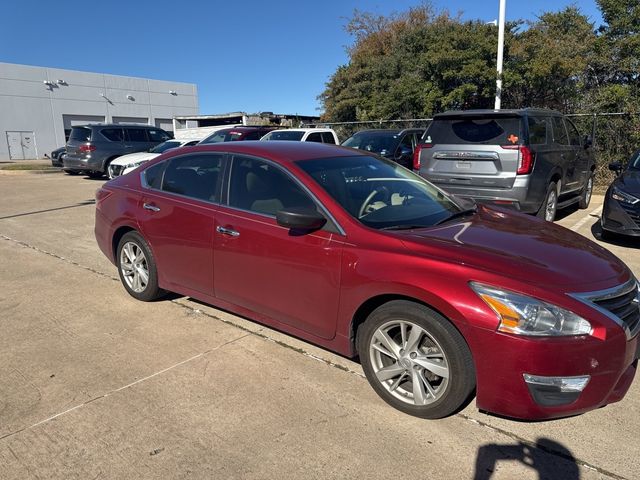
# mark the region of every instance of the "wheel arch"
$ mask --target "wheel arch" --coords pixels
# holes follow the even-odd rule
[[[134,231],[140,233],[137,229],[129,225],[124,225],[117,228],[114,232],[112,239],[111,249],[114,260],[117,262],[117,251],[118,245],[123,236],[129,232]]]

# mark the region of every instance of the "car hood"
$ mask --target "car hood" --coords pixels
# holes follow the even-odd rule
[[[619,277],[620,283],[628,278],[628,268],[616,257],[607,250],[582,236],[567,229],[533,217],[480,205],[476,214],[471,217],[426,229],[398,232],[405,246],[418,254],[423,254],[540,286],[560,285],[569,290],[579,291],[578,285],[599,282]]]
[[[616,180],[615,185],[622,190],[636,196],[640,195],[640,170],[627,170]]]
[[[147,161],[153,159],[161,154],[156,153],[144,152],[138,152],[121,156],[115,159],[111,163],[111,165],[119,165],[124,166],[140,161]]]

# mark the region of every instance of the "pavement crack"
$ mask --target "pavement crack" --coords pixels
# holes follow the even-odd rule
[[[95,199],[90,199],[76,204],[35,211],[9,215],[0,218],[0,220],[8,219],[38,214],[45,213],[62,210],[87,206],[95,204]]]
[[[49,422],[55,419],[79,409],[94,402],[101,400],[146,381],[186,364],[192,362],[226,346],[241,340],[251,335],[247,333],[192,356],[177,363],[120,387],[109,391],[101,395],[96,396],[86,401],[64,410],[33,424],[8,433],[4,435],[0,436],[0,441],[18,434]]]

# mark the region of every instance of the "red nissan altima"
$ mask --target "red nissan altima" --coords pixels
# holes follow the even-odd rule
[[[522,214],[463,203],[395,163],[361,151],[304,142],[237,142],[173,150],[104,185],[97,193],[95,234],[101,250],[117,266],[124,288],[135,298],[148,302],[170,291],[193,297],[305,339],[349,357],[359,357],[369,382],[382,399],[403,412],[425,418],[440,418],[460,410],[475,394],[478,409],[520,419],[545,419],[577,414],[623,399],[638,366],[640,321],[639,284],[627,266],[602,247],[564,228]]]

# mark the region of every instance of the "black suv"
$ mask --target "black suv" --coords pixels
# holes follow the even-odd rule
[[[424,132],[424,129],[407,129],[403,130],[395,129],[381,129],[377,130],[364,130],[356,133],[342,143],[342,146],[355,148],[375,153],[395,161],[405,167],[411,169],[413,162],[413,156],[415,147]]]
[[[69,174],[86,173],[92,177],[98,178],[106,174],[110,162],[119,156],[131,153],[146,151],[158,144],[172,138],[170,134],[159,128],[148,125],[127,124],[90,124],[86,125],[73,127],[66,145],[66,153],[63,160],[63,168]]]
[[[425,178],[444,189],[461,197],[470,197],[477,201],[508,206],[553,221],[557,210],[577,202],[581,208],[587,208],[591,198],[595,165],[590,138],[582,138],[573,123],[559,112],[541,109],[522,109],[518,110],[482,110],[454,111],[436,115],[424,134],[416,155],[414,168]]]

